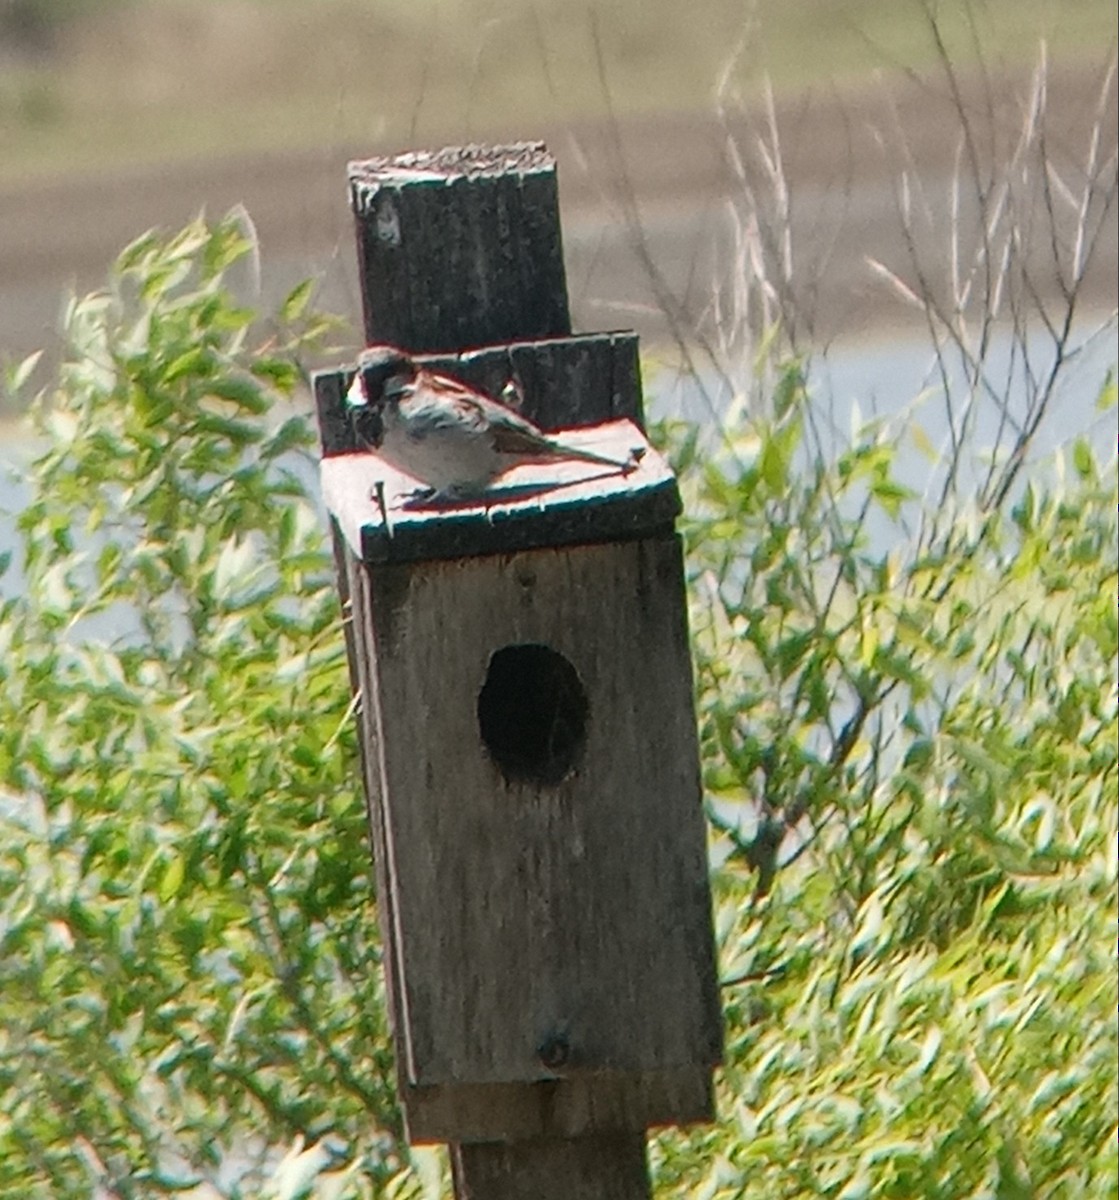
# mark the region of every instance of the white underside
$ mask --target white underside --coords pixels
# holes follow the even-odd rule
[[[483,490],[494,478],[525,460],[517,456],[501,455],[494,450],[490,436],[457,429],[428,430],[420,438],[409,436],[386,412],[383,440],[376,453],[388,464],[441,493],[454,492],[465,493]]]

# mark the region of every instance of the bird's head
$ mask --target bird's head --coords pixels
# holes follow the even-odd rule
[[[417,370],[415,363],[407,354],[395,347],[387,345],[374,345],[364,349],[358,357],[357,371],[345,398],[351,421],[359,444],[375,449],[380,446],[384,431],[383,410],[385,405],[397,402],[402,392],[414,378]]]
[[[347,396],[347,403],[352,409],[365,406],[376,407],[398,400],[403,391],[414,379],[417,372],[416,364],[410,356],[398,348],[388,345],[373,345],[362,351],[358,359],[358,367],[353,386]]]

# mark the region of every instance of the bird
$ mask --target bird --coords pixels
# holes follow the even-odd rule
[[[345,398],[358,442],[391,466],[420,481],[424,499],[457,499],[479,495],[497,478],[516,466],[564,461],[585,462],[627,474],[637,467],[641,452],[634,450],[625,462],[562,443],[548,436],[535,424],[484,393],[455,378],[434,372],[420,365],[404,351],[391,345],[373,345],[360,352],[356,374]]]

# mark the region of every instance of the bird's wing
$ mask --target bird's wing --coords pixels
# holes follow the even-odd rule
[[[554,453],[554,446],[543,434],[530,424],[515,414],[503,412],[501,416],[491,423],[494,449],[500,454],[523,455],[530,456]]]
[[[461,381],[432,372],[420,371],[410,392],[409,405],[411,409],[419,405],[433,408],[437,416],[441,416],[443,425],[479,430],[486,425],[486,405],[490,402],[482,394]]]
[[[491,432],[497,453],[522,455],[539,453],[550,449],[550,444],[543,434],[528,420],[460,381],[432,372],[421,372],[417,377],[409,402],[410,416],[413,421],[422,412],[421,419],[428,428],[465,428],[475,433]],[[424,402],[425,392],[430,396],[430,401]]]

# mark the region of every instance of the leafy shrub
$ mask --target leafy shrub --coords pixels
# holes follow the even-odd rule
[[[33,500],[20,518],[25,584],[0,610],[0,1190],[10,1196],[166,1195],[202,1183],[205,1195],[415,1195],[425,1184],[403,1144],[395,1107],[341,624],[321,522],[306,486],[307,422],[287,413],[305,347],[324,331],[298,288],[270,329],[230,298],[223,273],[248,247],[235,219],[133,244],[118,261],[109,292],[74,304],[67,319],[73,354],[34,411],[46,447],[32,469]],[[875,423],[832,455],[812,440],[803,372],[794,362],[774,380],[767,416],[732,417],[711,441],[694,428],[664,431],[682,472],[705,780],[721,863],[715,874],[728,1044],[716,1127],[663,1133],[652,1146],[659,1195],[991,1198],[1116,1194],[1114,889],[1116,880],[1116,472],[1077,442],[1066,482],[944,516],[934,537],[906,537],[914,501],[897,477],[897,444]],[[890,551],[876,550],[866,532],[872,516],[897,528]]]
[[[109,291],[72,304],[67,322],[72,355],[34,413],[47,447],[32,468],[33,500],[20,517],[26,581],[0,612],[0,818],[0,1193],[16,1196],[155,1195],[198,1181],[227,1182],[273,1148],[304,1138],[322,1147],[318,1167],[332,1159],[330,1136],[377,1181],[399,1169],[399,1128],[391,1080],[340,616],[322,521],[307,491],[309,424],[286,403],[303,380],[298,356],[326,327],[306,314],[307,286],[291,294],[275,330],[262,329],[226,290],[222,273],[251,247],[232,218],[210,229],[198,222],[167,242],[147,235],[122,253]]]
[[[692,616],[706,785],[726,859],[716,876],[729,1043],[717,1130],[663,1136],[657,1153],[666,1194],[713,1197],[761,1196],[938,1198],[1114,1195],[1116,1190],[1116,962],[1114,938],[1119,759],[1117,743],[1116,467],[1101,470],[1085,441],[1073,445],[1071,476],[1062,487],[1027,486],[1014,505],[961,511],[933,549],[906,534],[907,490],[893,474],[897,446],[875,422],[833,459],[811,454],[803,378],[795,365],[780,378],[770,418],[734,423],[697,450],[695,431],[675,430],[688,493]],[[865,531],[874,512],[897,527],[888,550],[875,550]]]

